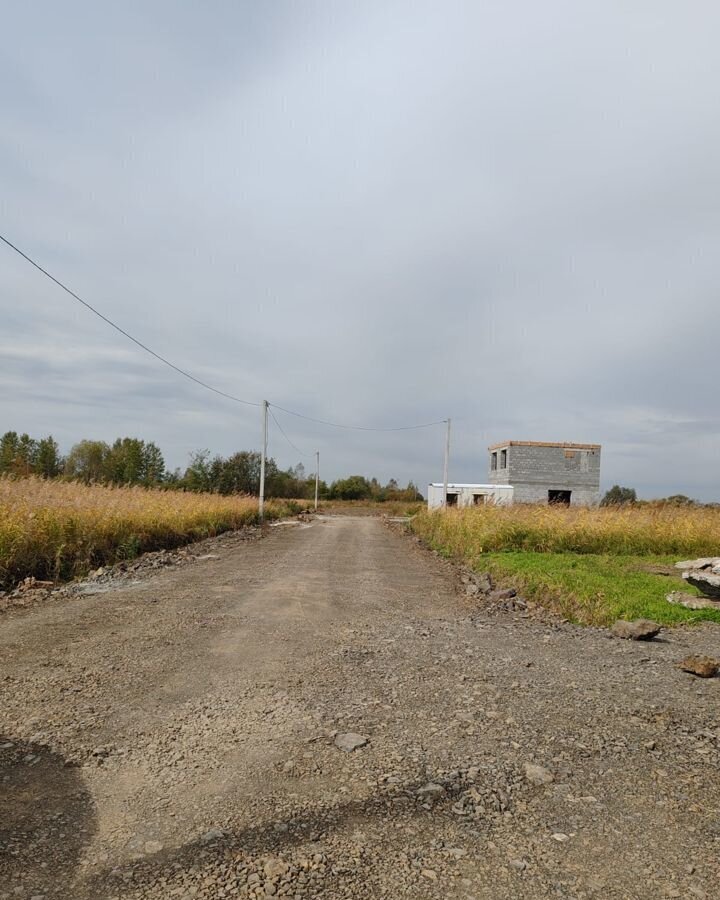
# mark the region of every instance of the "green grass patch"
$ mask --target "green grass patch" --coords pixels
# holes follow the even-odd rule
[[[657,573],[657,567],[671,568],[678,560],[717,554],[720,547],[720,509],[696,507],[636,506],[609,508],[583,507],[558,507],[518,504],[505,507],[489,507],[421,512],[410,522],[410,528],[443,556],[462,561],[477,571],[490,570],[497,578],[518,588],[524,595],[574,621],[585,624],[607,625],[619,618],[629,619],[646,617],[668,625],[706,620],[720,622],[720,613],[715,610],[692,610],[666,602],[666,595],[676,589],[700,595],[683,582],[677,569],[666,575]]]
[[[527,552],[511,552],[486,553],[475,560],[476,568],[489,570],[496,578],[513,585],[527,597],[559,613],[567,619],[583,624],[608,625],[618,619],[648,618],[667,625],[707,620],[720,623],[720,612],[713,610],[691,610],[667,602],[666,595],[672,590],[682,590],[699,595],[697,591],[683,581],[680,575],[667,576],[647,571],[654,566],[672,566],[677,557]]]

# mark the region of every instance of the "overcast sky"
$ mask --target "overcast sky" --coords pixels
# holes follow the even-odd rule
[[[589,441],[603,444],[603,487],[619,482],[648,497],[680,492],[720,500],[719,304],[720,280],[720,53],[720,6],[714,2],[536,0],[493,2],[190,2],[147,0],[116,3],[42,1],[6,5],[0,37],[0,230],[88,301],[163,355],[222,390],[256,402],[263,398],[310,416],[384,428],[453,417],[452,481],[486,481],[488,443],[508,439]],[[77,439],[134,435],[158,442],[171,466],[185,466],[190,450],[206,447],[223,454],[260,445],[260,410],[227,402],[180,378],[109,329],[4,246],[0,246],[0,428],[55,435],[64,451]],[[325,478],[356,472],[423,484],[442,478],[443,427],[387,434],[332,429],[276,413],[291,440],[307,455],[320,448]],[[271,422],[270,451],[284,467],[300,460]]]

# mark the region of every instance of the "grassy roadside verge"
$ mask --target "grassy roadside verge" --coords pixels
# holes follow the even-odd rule
[[[713,610],[691,610],[667,602],[666,595],[672,590],[683,590],[689,593],[697,593],[692,587],[686,586],[678,574],[670,577],[648,571],[654,566],[672,566],[677,558],[664,556],[613,556],[592,554],[508,552],[488,554],[483,560],[484,567],[504,583],[512,583],[531,599],[561,614],[564,618],[584,624],[607,625],[618,619],[648,618],[664,624],[674,624],[704,620],[720,622],[720,612]]]
[[[0,479],[0,589],[7,589],[27,576],[51,580],[64,580],[84,574],[94,568],[132,558],[144,552],[171,548],[257,523],[257,498],[188,493],[137,488],[121,488],[34,479]],[[271,500],[266,505],[266,515],[270,520],[297,513],[309,505],[303,501]]]
[[[697,593],[676,574],[658,574],[682,558],[720,552],[720,512],[713,510],[666,510],[656,513],[603,510],[559,510],[544,508],[514,507],[505,509],[491,509],[422,513],[410,522],[412,530],[445,556],[460,560],[478,571],[489,571],[505,584],[511,584],[525,595],[570,620],[583,624],[607,625],[619,618],[628,619],[647,617],[667,625],[704,620],[720,622],[720,613],[715,610],[691,610],[668,603],[665,598],[672,589]]]

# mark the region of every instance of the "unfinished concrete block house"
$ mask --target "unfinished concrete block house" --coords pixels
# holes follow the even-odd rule
[[[490,446],[489,482],[496,485],[513,485],[513,503],[544,503],[572,505],[593,505],[600,502],[600,465],[601,445],[594,444],[525,441],[507,441]]]

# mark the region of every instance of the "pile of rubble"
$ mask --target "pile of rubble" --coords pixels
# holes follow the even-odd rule
[[[82,577],[66,583],[41,580],[31,576],[25,578],[9,591],[0,590],[0,613],[11,608],[34,606],[53,598],[102,593],[131,584],[138,584],[141,577],[166,568],[219,559],[220,555],[216,551],[223,548],[231,548],[242,542],[259,539],[262,530],[255,526],[248,526],[240,530],[227,532],[170,550],[165,549],[144,553],[136,558],[98,567]]]
[[[699,590],[702,596],[698,596],[682,591],[674,591],[667,595],[667,600],[672,603],[679,604],[690,609],[703,609],[707,608],[720,610],[720,556],[677,562],[674,567],[682,570],[682,577],[686,582]]]
[[[483,600],[485,609],[492,609],[508,611],[524,611],[529,609],[531,605],[528,601],[518,595],[514,588],[497,588],[488,572],[477,573],[470,569],[463,567],[460,578],[466,596]]]

